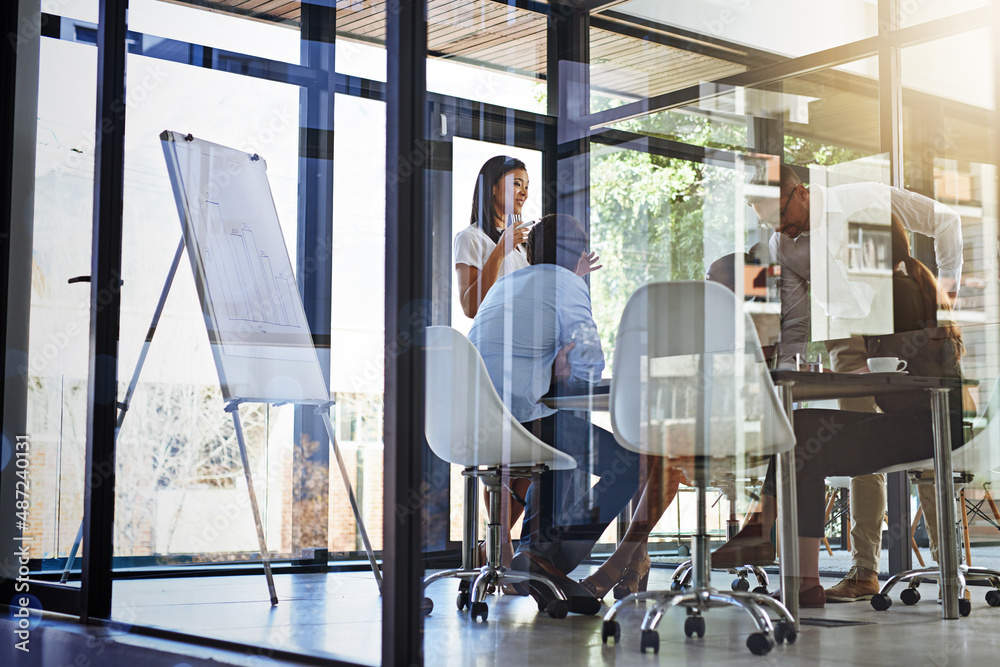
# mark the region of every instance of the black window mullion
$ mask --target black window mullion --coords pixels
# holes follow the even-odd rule
[[[425,312],[430,295],[430,240],[429,217],[425,209],[424,168],[429,151],[424,138],[425,122],[427,0],[402,3],[387,13],[386,161],[385,340],[384,487],[384,564],[382,650],[382,665],[422,665],[422,559],[413,556],[421,551],[423,506],[414,506],[413,498],[420,498],[420,485],[424,473],[423,458],[423,357],[418,342],[430,314]]]
[[[101,0],[98,33],[98,66],[92,260],[86,457],[84,503],[81,619],[108,618],[111,614],[115,484],[115,431],[117,415],[117,381],[124,174],[126,27],[127,0]]]

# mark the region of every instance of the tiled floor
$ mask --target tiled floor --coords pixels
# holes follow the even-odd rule
[[[707,632],[702,640],[683,637],[683,612],[673,609],[660,623],[661,650],[658,656],[638,652],[638,625],[643,613],[639,605],[620,614],[624,634],[620,646],[601,644],[601,617],[573,616],[556,621],[538,613],[531,598],[491,597],[488,623],[472,623],[454,608],[455,581],[442,581],[430,587],[436,608],[425,624],[425,659],[427,665],[645,665],[665,661],[675,664],[723,664],[735,661],[761,664],[956,665],[996,664],[1000,648],[1000,611],[984,603],[985,588],[973,587],[973,615],[957,621],[941,621],[934,584],[924,584],[924,602],[908,608],[897,600],[888,612],[876,612],[866,603],[836,605],[818,610],[804,610],[803,618],[861,621],[866,624],[843,627],[804,626],[796,644],[779,646],[767,657],[753,657],[744,644],[753,627],[748,616],[738,609],[714,609],[706,614]],[[263,577],[222,577],[121,581],[115,583],[115,618],[124,624],[148,625],[256,645],[246,654],[266,656],[270,649],[282,649],[379,665],[381,602],[369,573],[347,573],[276,576],[280,605],[270,608]],[[651,583],[664,588],[672,570],[656,568]],[[716,572],[713,583],[727,589],[730,575]]]

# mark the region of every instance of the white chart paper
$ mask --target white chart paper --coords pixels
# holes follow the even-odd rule
[[[329,402],[329,389],[319,362],[272,197],[263,158],[175,132],[163,132],[161,138],[187,249],[190,258],[225,399],[263,402]]]

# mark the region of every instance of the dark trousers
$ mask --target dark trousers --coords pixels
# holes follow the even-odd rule
[[[825,526],[825,478],[832,476],[854,476],[871,473],[895,465],[932,458],[934,449],[931,414],[928,408],[888,414],[819,409],[805,409],[794,412],[794,429],[796,437],[795,460],[797,480],[798,533],[800,537],[823,538]],[[950,418],[952,446],[953,450],[963,444],[961,415],[953,410]],[[766,495],[775,495],[774,462],[772,458],[762,491]]]
[[[610,433],[566,412],[558,413],[524,425],[539,439],[574,458],[578,466],[576,470],[544,472],[529,487],[519,549],[546,558],[564,573],[570,572],[586,558],[607,527],[621,512],[638,489],[639,475],[639,455],[621,447]],[[593,485],[588,470],[601,478]]]

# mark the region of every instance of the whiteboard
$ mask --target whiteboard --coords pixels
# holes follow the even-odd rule
[[[176,132],[164,131],[160,136],[182,228],[224,397],[252,402],[329,403],[329,388],[317,355],[270,190],[263,158]]]

